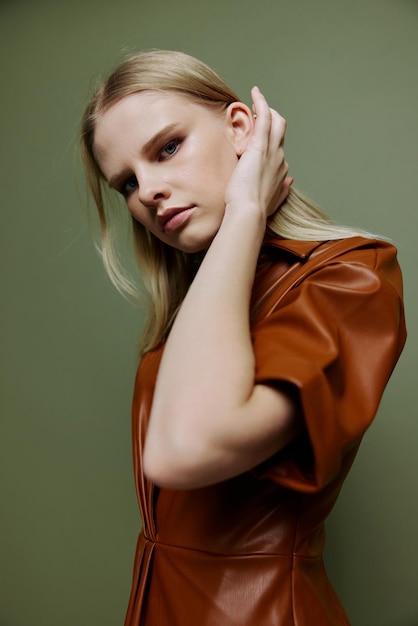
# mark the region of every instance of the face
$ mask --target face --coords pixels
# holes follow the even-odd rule
[[[238,160],[233,126],[227,111],[220,113],[208,107],[197,103],[183,95],[170,92],[146,91],[130,95],[110,107],[98,119],[95,130],[94,149],[98,163],[109,184],[123,195],[132,216],[162,241],[185,252],[196,252],[207,248],[220,227],[225,209],[225,189]]]

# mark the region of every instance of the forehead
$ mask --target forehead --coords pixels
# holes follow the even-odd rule
[[[181,124],[189,125],[194,124],[206,125],[212,122],[220,122],[220,117],[216,110],[203,103],[201,104],[187,94],[165,91],[150,91],[134,93],[124,97],[100,114],[96,122],[94,136],[94,152],[99,163],[103,160],[107,160],[106,156],[118,146],[127,146],[134,138],[138,148],[138,142],[144,144],[165,127],[170,125]]]
[[[139,92],[133,93],[124,97],[103,111],[99,117],[99,120],[109,117],[128,116],[136,117],[146,115],[152,115],[157,112],[159,115],[171,109],[182,110],[187,110],[196,106],[196,101],[191,97],[185,94],[167,91],[160,91],[147,90]]]
[[[127,95],[100,114],[96,122],[94,136],[96,144],[100,145],[102,136],[123,130],[127,124],[132,122],[151,132],[157,127],[177,120],[190,119],[214,117],[214,109],[203,103],[199,104],[197,100],[186,94],[164,91],[144,91]]]

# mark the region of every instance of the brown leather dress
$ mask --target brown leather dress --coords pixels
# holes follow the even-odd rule
[[[298,388],[306,426],[306,433],[266,462],[243,475],[209,487],[185,491],[158,489],[143,477],[142,450],[162,348],[146,354],[139,366],[133,402],[133,444],[135,477],[143,524],[136,551],[132,589],[125,626],[338,626],[350,624],[326,576],[322,556],[324,541],[324,521],[334,504],[363,435],[375,415],[383,391],[405,341],[401,275],[396,259],[396,250],[389,244],[357,237],[333,242],[306,242],[273,240],[263,248],[254,285],[251,313],[253,346],[256,359],[256,382],[271,385],[286,381]]]

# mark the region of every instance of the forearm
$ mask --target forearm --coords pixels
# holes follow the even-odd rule
[[[179,447],[208,442],[215,438],[224,439],[229,429],[235,431],[234,415],[238,419],[239,410],[250,398],[254,383],[254,359],[251,344],[249,321],[249,305],[256,264],[265,228],[265,221],[257,212],[238,207],[232,207],[226,213],[222,226],[212,243],[181,307],[166,344],[159,372],[151,416],[148,442],[152,447],[153,437],[161,444],[162,437],[169,442],[176,442]],[[190,437],[193,442],[186,442]]]

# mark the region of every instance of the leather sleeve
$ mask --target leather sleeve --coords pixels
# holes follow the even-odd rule
[[[359,443],[363,434],[374,418],[385,387],[405,342],[405,330],[402,302],[402,282],[395,249],[390,245],[376,249],[352,250],[322,267],[318,268],[285,296],[269,316],[253,327],[253,344],[256,362],[256,383],[279,386],[284,383],[294,385],[298,391],[306,429],[303,435],[256,470],[259,476],[271,479],[282,486],[306,492],[315,492],[330,483],[340,472],[344,455]]]

